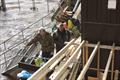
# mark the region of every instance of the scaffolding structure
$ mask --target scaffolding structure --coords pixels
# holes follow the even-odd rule
[[[114,52],[120,50],[120,46],[115,46],[114,42],[112,46],[107,45],[103,45],[99,42],[96,44],[88,43],[90,42],[83,40],[82,42],[80,37],[76,40],[74,39],[72,40],[61,50],[52,58],[43,66],[31,76],[28,80],[40,80],[44,77],[49,73],[52,71],[51,75],[49,77],[50,80],[119,80],[120,76],[118,75],[120,74],[119,70],[116,70],[114,66],[115,62],[115,55],[118,54]],[[100,55],[102,55],[101,51],[105,49],[109,51],[109,53],[103,53],[109,55],[107,59],[106,65],[103,70],[100,66],[103,65],[99,62],[103,59],[102,58]],[[89,73],[91,70],[96,72],[93,74],[97,76],[89,76],[93,73]],[[91,66],[94,62],[95,60],[96,62],[97,67],[93,67]],[[91,52],[89,51],[92,47],[92,51]]]

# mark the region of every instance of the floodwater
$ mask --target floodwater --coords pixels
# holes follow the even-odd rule
[[[29,24],[42,17],[47,14],[47,4],[46,0],[35,0],[36,5],[35,3],[35,5],[37,9],[36,11],[31,10],[32,6],[33,8],[32,0],[19,0],[20,2],[20,10],[19,7],[18,0],[6,0],[7,12],[2,12],[1,10],[0,15],[0,43],[7,39],[18,32],[23,29]],[[49,8],[51,11],[54,7],[55,9],[57,5],[57,0],[50,0],[49,4]]]
[[[1,43],[17,33],[24,29],[30,24],[34,22],[39,19],[48,14],[47,1],[48,0],[35,0],[35,5],[36,9],[34,12],[31,8],[33,7],[33,0],[6,0],[6,3],[7,11],[5,12],[0,11],[0,43]],[[58,1],[61,1],[59,0],[49,0],[49,11],[54,10],[52,9],[57,9],[58,7]],[[0,80],[8,80],[8,79],[0,75]],[[9,41],[11,42],[6,44],[6,45],[10,45],[13,42],[15,42],[15,40],[11,41]],[[4,48],[0,46],[0,51],[1,53],[3,49]],[[0,55],[0,64],[2,61],[2,59]],[[31,31],[27,31],[29,32],[25,34],[31,33]],[[46,23],[48,19],[44,20],[44,23],[46,20]],[[13,54],[9,55],[10,56]],[[0,72],[2,71],[1,69]],[[40,27],[39,25],[38,27]]]

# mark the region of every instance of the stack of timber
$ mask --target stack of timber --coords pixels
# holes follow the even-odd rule
[[[44,65],[33,74],[28,80],[42,80],[44,76],[45,78],[46,76],[46,75],[50,73],[49,78],[51,80],[119,80],[120,78],[120,72],[114,68],[115,58],[115,54],[119,54],[114,51],[120,50],[120,46],[115,46],[114,42],[112,46],[104,45],[100,44],[100,42],[99,42],[96,44],[92,44],[85,40],[81,41],[81,38],[77,38],[79,39],[74,39],[67,43],[67,45],[62,49],[53,57]],[[107,60],[104,68],[101,68],[101,64],[102,65],[100,61],[102,60],[101,53],[100,51],[103,49],[107,49],[109,52],[109,56],[107,56]],[[95,65],[93,68],[93,64],[96,64],[96,68]],[[111,76],[111,78],[107,78],[109,77],[110,74]],[[92,50],[90,53],[91,48],[93,48]],[[106,54],[105,52],[104,54]]]

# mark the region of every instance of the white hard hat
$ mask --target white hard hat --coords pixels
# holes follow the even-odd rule
[[[58,29],[62,24],[63,26],[63,23],[59,23],[57,26]]]
[[[45,30],[45,28],[43,27],[41,27],[37,30]]]

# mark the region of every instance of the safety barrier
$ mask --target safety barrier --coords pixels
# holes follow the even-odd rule
[[[34,37],[38,31],[37,29],[42,26],[46,28],[47,29],[49,29],[49,31],[53,31],[51,30],[50,30],[52,26],[51,25],[51,20],[50,16],[54,15],[53,14],[53,12],[50,13],[38,20],[31,24],[21,31],[11,37],[0,44],[0,48],[5,48],[1,51],[0,56],[0,60],[1,58],[0,63],[0,70],[4,71],[5,69],[6,71],[9,64],[16,56],[17,55],[18,55],[20,50],[24,48],[26,44],[29,40],[30,39]],[[46,22],[47,19],[47,24]],[[12,45],[9,45],[10,44]]]

